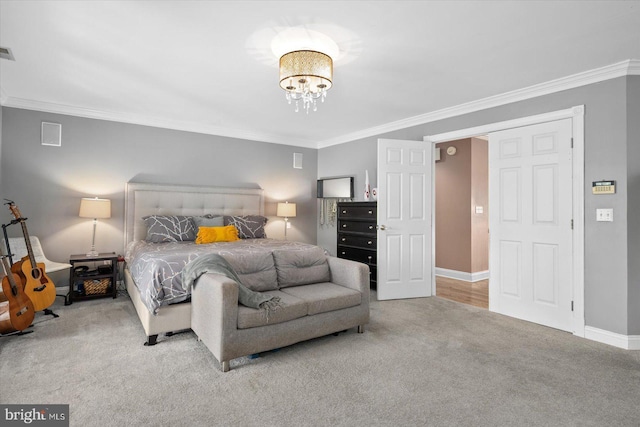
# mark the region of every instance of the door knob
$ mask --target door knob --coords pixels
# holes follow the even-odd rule
[[[382,231],[386,230],[386,229],[385,225],[377,225],[376,227],[377,229]]]

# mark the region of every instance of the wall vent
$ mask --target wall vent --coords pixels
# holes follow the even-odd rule
[[[41,129],[41,145],[61,147],[61,124],[55,123],[46,122],[42,122]]]

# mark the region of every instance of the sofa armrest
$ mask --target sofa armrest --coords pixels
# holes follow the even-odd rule
[[[222,275],[207,273],[200,277],[192,289],[192,301],[191,328],[201,340],[205,342],[216,358],[222,362],[225,358],[225,342],[235,335],[237,329],[238,307],[238,283]]]
[[[364,295],[369,295],[370,286],[369,267],[365,264],[359,262],[331,256],[327,257],[331,273],[331,279],[332,283],[354,289],[359,291]]]

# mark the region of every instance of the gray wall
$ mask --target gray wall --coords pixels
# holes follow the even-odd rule
[[[603,82],[422,125],[319,150],[318,175],[356,175],[356,189],[362,188],[364,170],[376,171],[376,151],[378,138],[421,140],[426,136],[554,111],[584,104],[586,108],[585,121],[585,316],[587,325],[626,335],[640,334],[640,306],[638,286],[638,268],[639,252],[637,238],[640,231],[640,219],[627,224],[627,199],[636,216],[640,213],[639,187],[638,131],[638,115],[638,77],[622,77]],[[601,179],[615,179],[618,184],[617,194],[609,196],[592,196],[590,182]],[[615,222],[611,223],[596,223],[595,210],[600,207],[613,208]],[[318,241],[335,248],[335,229],[325,229],[318,227]],[[628,250],[627,237],[635,239]],[[627,132],[636,135],[633,142]],[[603,255],[608,260],[607,264],[602,263]],[[628,98],[635,98],[628,106]],[[630,287],[635,289],[629,294]]]
[[[80,198],[98,196],[112,199],[112,219],[99,220],[96,238],[97,250],[123,252],[124,186],[129,181],[254,188],[265,189],[265,208],[269,221],[266,230],[269,237],[284,238],[284,219],[275,217],[276,203],[285,200],[297,203],[297,217],[292,219],[292,227],[288,232],[288,239],[316,243],[316,210],[315,187],[317,172],[317,150],[283,145],[262,143],[236,139],[33,111],[4,107],[3,112],[1,173],[2,195],[15,201],[27,222],[29,233],[40,237],[49,259],[62,262],[68,259],[69,254],[86,253],[91,245],[92,221],[78,217]],[[41,146],[40,141],[40,127],[43,120],[62,124],[62,147]],[[293,169],[293,152],[303,153],[303,169]],[[12,217],[4,205],[0,214],[1,223],[7,223]],[[22,236],[19,227],[11,227],[11,236]]]
[[[627,101],[628,105],[627,116],[628,121],[627,136],[628,140],[627,151],[628,185],[628,216],[627,220],[628,224],[627,232],[628,244],[628,270],[629,292],[628,297],[629,331],[634,331],[633,334],[640,334],[640,76],[629,76],[628,81],[628,92]]]
[[[364,200],[365,174],[368,169],[370,188],[377,188],[377,158],[376,145],[369,140],[362,140],[318,150],[318,178],[325,178],[345,176],[354,176],[354,200]],[[322,225],[318,223],[318,245],[328,250],[330,254],[335,256],[337,235],[335,226]],[[320,201],[318,201],[316,209],[320,210]]]

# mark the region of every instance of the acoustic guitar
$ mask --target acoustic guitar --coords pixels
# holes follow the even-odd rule
[[[6,276],[2,278],[2,298],[7,300],[1,303],[3,308],[0,308],[0,333],[4,334],[17,331],[21,331],[27,328],[33,321],[35,314],[34,306],[30,299],[25,294],[21,286],[19,286],[20,278],[15,273],[11,272],[11,267],[6,257],[1,254],[4,269]]]
[[[26,224],[26,218],[23,218],[17,207],[13,202],[8,202],[9,208],[16,219],[21,225],[27,249],[27,255],[11,266],[11,271],[17,274],[21,280],[26,295],[31,300],[36,311],[44,310],[54,303],[56,295],[55,285],[45,273],[45,263],[36,263]]]

